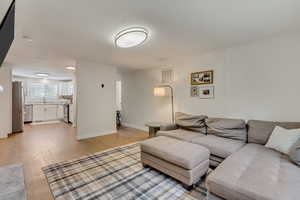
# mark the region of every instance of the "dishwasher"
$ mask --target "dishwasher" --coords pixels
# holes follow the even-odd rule
[[[24,123],[32,123],[33,119],[33,105],[25,105],[24,108]]]

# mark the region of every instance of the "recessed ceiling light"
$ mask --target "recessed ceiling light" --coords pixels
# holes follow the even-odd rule
[[[75,71],[77,69],[73,66],[66,66],[66,69],[69,70]]]
[[[47,73],[36,73],[35,75],[39,77],[48,77],[50,75]]]
[[[146,40],[148,37],[148,31],[144,28],[140,27],[136,27],[134,28],[129,28],[122,31],[117,34],[115,38],[115,43],[118,47],[123,48],[128,48],[136,46],[141,44],[146,41]]]

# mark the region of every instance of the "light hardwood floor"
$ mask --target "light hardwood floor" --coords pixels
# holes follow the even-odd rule
[[[50,164],[75,158],[119,146],[143,140],[148,137],[148,133],[134,129],[128,128],[121,128],[117,133],[79,141],[75,140],[75,129],[68,125],[63,123],[56,123],[58,124],[36,125],[26,125],[23,133],[11,135],[8,139],[0,140],[0,166],[19,163],[23,163],[26,183],[28,200],[47,200],[52,198],[47,182],[41,168]]]

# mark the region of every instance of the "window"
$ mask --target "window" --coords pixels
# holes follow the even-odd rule
[[[58,99],[59,96],[58,91],[58,84],[52,83],[29,83],[28,86],[27,91],[28,89],[27,98],[33,101],[41,101],[45,99]]]
[[[50,99],[57,99],[59,95],[58,92],[58,85],[56,84],[46,84],[44,85],[45,91],[45,98]]]
[[[59,94],[62,96],[69,96],[73,95],[73,84],[70,80],[69,82],[61,82],[59,85]]]
[[[40,83],[29,83],[28,86],[28,94],[27,96],[33,99],[39,99],[44,97],[45,96],[45,92],[44,85]]]
[[[73,84],[71,81],[67,82],[57,81],[51,81],[49,80],[48,82],[34,81],[27,81],[26,88],[25,86],[26,101],[41,102],[45,100],[56,100],[60,99],[61,96],[72,96],[73,94]]]

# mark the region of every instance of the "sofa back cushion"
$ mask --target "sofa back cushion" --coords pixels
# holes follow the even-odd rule
[[[217,136],[231,139],[240,140],[244,142],[246,142],[247,138],[247,129],[245,121],[241,119],[236,119],[218,118],[207,118],[205,121],[207,128],[207,132],[208,134],[212,134]]]
[[[286,129],[299,129],[300,127],[300,122],[279,122],[265,121],[253,120],[249,120],[248,123],[248,143],[255,143],[265,145],[267,142],[275,127],[278,126],[282,127]]]
[[[198,132],[205,133],[205,120],[207,117],[208,116],[200,115],[193,115],[180,112],[177,112],[175,116],[176,125],[180,128],[184,129]]]

